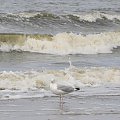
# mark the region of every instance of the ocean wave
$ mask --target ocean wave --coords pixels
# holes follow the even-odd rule
[[[49,90],[49,85],[51,80],[55,78],[56,82],[62,83],[64,84],[68,84],[72,86],[79,87],[91,86],[92,87],[105,85],[110,84],[115,84],[119,85],[120,83],[120,69],[118,68],[106,68],[102,67],[86,68],[77,68],[72,66],[64,70],[55,70],[37,71],[16,72],[8,71],[10,72],[4,71],[0,72],[0,90],[31,90],[42,89]]]
[[[75,17],[76,16],[79,21],[85,21],[92,22],[96,22],[98,19],[105,20],[105,19],[115,22],[115,20],[120,20],[120,15],[118,14],[110,14],[102,12],[94,12],[90,13],[84,14],[77,15],[79,14],[74,14],[73,17]]]
[[[120,32],[105,32],[107,33],[91,34],[85,35],[70,33],[60,33],[53,36],[54,35],[38,35],[40,34],[32,35],[14,34],[1,34],[0,37],[0,51],[8,52],[13,51],[24,51],[41,53],[52,54],[60,55],[75,54],[89,54],[108,53],[112,53],[112,50],[117,47],[120,46]]]
[[[90,12],[85,12],[87,13],[83,12],[82,14],[82,12],[78,14],[79,13],[75,14],[63,14],[65,15],[59,14],[55,14],[47,12],[41,11],[42,12],[37,11],[31,12],[29,12],[25,11],[27,12],[17,13],[1,13],[0,16],[0,21],[3,22],[12,22],[12,21],[16,22],[33,23],[35,24],[36,22],[34,21],[38,21],[47,20],[49,22],[55,22],[59,24],[59,23],[63,23],[76,22],[76,20],[79,24],[81,22],[85,24],[84,22],[90,22],[88,23],[97,22],[97,20],[103,20],[103,21],[107,19],[109,21],[115,22],[116,20],[119,21],[120,21],[120,14],[116,13],[107,13],[98,11]]]
[[[34,20],[46,19],[50,20],[52,19],[56,20],[54,19],[59,19],[59,16],[56,15],[51,13],[43,12],[36,12],[30,13],[32,12],[28,13],[30,12],[25,12],[21,13],[1,13],[0,16],[0,21],[2,22],[6,22],[4,21],[8,22],[13,21],[11,20],[18,22],[16,21],[25,22],[32,22],[33,21],[34,23]]]
[[[58,19],[67,18],[77,21],[77,20],[82,21],[92,22],[96,22],[97,19],[103,19],[101,20],[107,19],[112,21],[119,20],[120,20],[120,14],[117,14],[113,13],[115,14],[111,13],[113,14],[97,11],[93,11],[95,12],[91,12],[76,14],[72,14],[60,15],[56,15],[51,13],[43,12],[29,13],[25,12],[27,13],[23,13],[17,14],[21,17],[28,18],[46,18],[50,19],[50,18],[54,19]]]

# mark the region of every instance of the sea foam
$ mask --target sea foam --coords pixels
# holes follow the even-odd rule
[[[99,19],[103,20],[106,19],[110,20],[111,21],[120,20],[120,15],[118,14],[110,14],[102,12],[91,12],[93,13],[80,14],[76,14],[72,15],[78,17],[80,21],[86,21],[91,22],[95,22]]]
[[[44,89],[49,90],[49,85],[51,80],[55,78],[56,82],[67,84],[77,87],[81,87],[90,86],[92,87],[97,86],[102,86],[108,84],[113,84],[120,85],[120,69],[118,68],[109,68],[101,67],[83,68],[70,67],[64,70],[48,70],[40,72],[41,71],[36,71],[16,72],[11,72],[13,71],[8,72],[4,71],[0,72],[0,89],[3,90],[20,90],[24,91],[29,90]]]
[[[120,32],[104,32],[106,33],[92,34],[84,35],[80,34],[68,33],[60,33],[53,36],[51,35],[45,35],[39,38],[37,34],[35,38],[35,35],[20,35],[17,36],[18,38],[15,38],[14,37],[9,40],[9,37],[7,37],[4,41],[4,35],[0,35],[2,36],[2,40],[0,40],[0,51],[6,51],[4,52],[15,51],[25,51],[41,53],[54,54],[58,55],[77,54],[89,54],[108,53],[112,53],[112,50],[117,47],[120,46]],[[20,40],[19,37],[19,36],[20,36]],[[39,36],[41,36],[40,34]],[[19,39],[17,40],[15,39]],[[13,42],[14,41],[16,42]]]

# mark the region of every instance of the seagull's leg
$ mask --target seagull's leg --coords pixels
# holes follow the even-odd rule
[[[63,109],[63,96],[61,94],[62,104],[62,111]]]
[[[61,108],[61,94],[60,96],[60,110]]]

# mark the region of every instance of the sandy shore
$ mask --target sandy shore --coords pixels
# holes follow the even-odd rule
[[[49,97],[39,98],[22,99],[10,100],[1,100],[0,103],[0,120],[120,120],[120,111],[119,106],[120,108],[119,101],[119,96],[104,96],[106,97],[100,96],[84,96],[78,97],[71,95],[67,95],[69,96],[65,96],[64,101],[64,109],[62,112],[59,108],[59,100],[58,96]],[[113,99],[110,98],[112,97]]]

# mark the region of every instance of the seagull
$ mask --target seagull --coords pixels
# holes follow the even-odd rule
[[[50,84],[50,90],[55,94],[60,96],[60,109],[63,109],[63,95],[70,93],[74,91],[77,91],[81,89],[77,87],[78,88],[75,88],[69,85],[64,85],[56,83],[55,80],[52,80]]]

